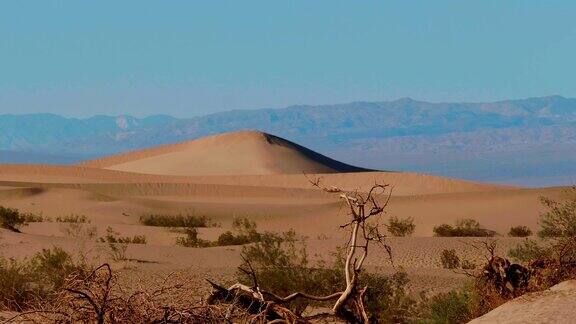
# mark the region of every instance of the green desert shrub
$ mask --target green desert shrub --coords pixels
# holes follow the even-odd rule
[[[30,259],[26,259],[22,261],[11,259],[0,258],[0,309],[4,309],[16,311],[23,311],[36,306],[36,303],[42,301],[48,301],[53,298],[55,293],[62,289],[65,283],[66,278],[72,275],[82,276],[88,273],[88,268],[86,264],[75,262],[71,256],[65,251],[57,247],[50,249],[44,249],[36,254]]]
[[[247,218],[234,218],[232,226],[233,227],[232,231],[227,231],[219,235],[216,241],[213,242],[201,239],[197,236],[199,235],[198,230],[194,227],[189,227],[185,229],[186,236],[177,238],[177,244],[182,246],[191,247],[229,246],[234,245],[242,245],[260,241],[262,234],[257,231],[257,226],[255,222],[250,220]]]
[[[548,211],[541,215],[539,223],[540,227],[538,234],[540,238],[572,238],[576,237],[576,186],[566,193],[570,197],[563,201],[556,201],[549,198],[543,197],[541,199],[542,204],[548,208]]]
[[[255,222],[247,218],[238,217],[233,219],[233,231],[227,231],[223,233],[219,236],[217,240],[216,245],[222,246],[235,245],[242,245],[259,241],[261,238],[261,234],[257,230],[257,226]]]
[[[20,232],[20,227],[26,223],[25,215],[19,212],[19,210],[14,208],[9,208],[0,206],[0,225],[2,228],[10,230],[16,232]]]
[[[176,244],[186,247],[209,247],[214,245],[212,242],[198,238],[198,230],[194,227],[189,227],[191,228],[186,228],[185,231],[186,236],[177,238]]]
[[[460,259],[456,253],[457,252],[453,249],[447,250],[449,249],[446,249],[442,251],[441,258],[441,263],[443,268],[448,269],[455,269],[459,268],[461,264]]]
[[[43,213],[36,213],[26,212],[28,213],[23,213],[25,223],[44,222],[49,222],[52,220],[48,217],[46,217],[41,214]]]
[[[527,239],[521,243],[510,249],[508,253],[509,257],[520,262],[528,262],[532,260],[540,259],[548,257],[550,253],[549,248],[543,245],[538,243],[535,240]]]
[[[525,261],[540,259],[554,260],[561,264],[576,263],[576,186],[566,191],[564,200],[558,201],[544,197],[540,198],[542,203],[548,210],[542,214],[539,221],[540,227],[538,232],[539,240],[528,239],[510,250],[508,255],[516,260]]]
[[[245,235],[239,234],[235,234],[231,231],[227,231],[221,234],[220,234],[215,244],[219,246],[243,245],[244,245],[252,242],[251,238]]]
[[[398,237],[402,237],[409,236],[413,234],[416,226],[414,222],[413,218],[400,219],[396,217],[391,217],[388,221],[387,228],[391,235]]]
[[[461,291],[452,291],[436,295],[422,302],[420,306],[420,318],[422,323],[448,324],[457,323],[465,323],[473,318],[474,306],[474,299],[471,292],[465,289]]]
[[[179,214],[175,215],[165,214],[151,214],[140,216],[140,223],[147,226],[174,227],[209,227],[215,224],[210,224],[210,218],[204,216],[200,216],[189,214]]]
[[[493,231],[485,229],[480,226],[479,222],[473,219],[461,219],[457,220],[454,226],[448,224],[444,224],[434,227],[433,231],[435,236],[442,237],[490,237],[495,236],[496,233]]]
[[[128,259],[126,252],[128,248],[128,244],[146,244],[147,242],[146,237],[142,235],[136,235],[132,237],[127,236],[125,237],[121,237],[118,232],[114,231],[111,227],[107,227],[106,234],[105,236],[99,239],[100,242],[107,243],[109,256],[115,261],[123,261]]]
[[[511,227],[509,231],[508,236],[513,237],[527,237],[532,235],[532,231],[526,226],[513,226],[515,227]]]

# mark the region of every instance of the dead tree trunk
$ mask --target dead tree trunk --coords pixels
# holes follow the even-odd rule
[[[363,194],[358,192],[348,193],[337,187],[325,188],[320,185],[320,179],[311,182],[314,186],[330,193],[339,194],[339,198],[343,200],[349,211],[350,220],[339,227],[350,230],[344,269],[346,286],[344,290],[327,296],[315,296],[300,292],[284,297],[278,296],[260,289],[255,272],[248,260],[245,260],[249,266],[249,270],[239,269],[252,276],[254,285],[250,287],[240,284],[235,284],[227,289],[210,281],[214,289],[208,300],[208,304],[221,303],[233,304],[254,316],[254,321],[262,320],[269,321],[282,320],[291,323],[305,321],[309,318],[302,318],[282,305],[298,298],[320,301],[336,300],[330,312],[314,316],[336,317],[349,323],[367,323],[371,321],[364,304],[364,298],[369,287],[359,287],[359,278],[371,243],[379,244],[391,255],[390,247],[384,242],[385,236],[380,233],[377,223],[369,225],[368,221],[383,215],[391,196],[391,188],[387,185],[374,184],[368,192]],[[376,198],[377,194],[385,198],[381,205]]]

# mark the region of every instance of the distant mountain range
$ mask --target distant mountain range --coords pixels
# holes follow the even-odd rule
[[[576,100],[557,96],[487,103],[429,103],[406,98],[388,102],[357,102],[345,104],[313,106],[293,106],[281,109],[236,110],[187,119],[182,119],[161,115],[139,118],[128,116],[97,116],[86,119],[67,118],[50,114],[18,115],[0,115],[0,158],[0,162],[68,163],[125,151],[188,140],[219,133],[247,129],[256,129],[277,135],[344,162],[371,168],[416,171],[478,180],[533,185],[576,184]]]

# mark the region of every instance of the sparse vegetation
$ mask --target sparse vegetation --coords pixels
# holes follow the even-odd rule
[[[534,240],[527,239],[509,250],[508,255],[511,258],[520,262],[524,262],[525,263],[531,260],[541,259],[548,257],[549,251]]]
[[[199,248],[204,247],[208,247],[213,246],[213,243],[209,241],[201,239],[198,236],[198,230],[194,227],[189,227],[191,228],[186,228],[185,231],[186,236],[184,237],[179,237],[176,242],[177,244],[186,247],[195,247]]]
[[[361,266],[370,242],[377,242],[390,252],[383,235],[378,232],[378,223],[364,224],[370,211],[382,212],[386,204],[381,205],[359,194],[352,196],[342,192],[351,211],[351,221],[342,227],[350,229],[352,239],[359,239],[337,251],[329,261],[310,257],[304,240],[291,231],[280,233],[258,232],[256,223],[248,218],[235,218],[230,231],[223,232],[215,241],[201,240],[197,227],[184,225],[185,236],[177,239],[179,245],[191,247],[204,247],[222,245],[242,245],[243,263],[236,274],[237,284],[227,289],[212,283],[215,290],[207,305],[178,308],[170,306],[154,298],[183,286],[178,282],[151,292],[137,291],[133,294],[122,295],[111,267],[106,263],[90,274],[85,263],[74,262],[69,254],[60,249],[44,250],[28,260],[20,261],[0,259],[0,308],[19,311],[46,307],[48,316],[61,320],[92,322],[116,320],[138,322],[168,321],[217,322],[225,319],[242,322],[248,319],[257,322],[283,315],[295,321],[306,317],[308,306],[329,308],[332,316],[349,319],[366,314],[370,322],[401,323],[417,321],[427,323],[461,323],[481,315],[506,301],[527,291],[546,288],[552,284],[576,274],[568,265],[573,262],[576,212],[573,204],[542,199],[550,208],[542,217],[539,235],[542,241],[527,239],[515,249],[510,251],[510,255],[527,262],[531,269],[516,267],[519,272],[511,272],[512,265],[508,261],[494,255],[495,246],[484,242],[491,255],[488,265],[477,270],[478,276],[473,284],[461,290],[425,297],[418,303],[407,294],[408,278],[401,270],[391,275],[370,272]],[[127,244],[146,244],[146,237],[138,235],[122,237],[109,226],[105,235],[97,240],[109,244],[112,260],[126,260]],[[459,220],[454,226],[445,224],[434,228],[436,236],[491,236],[493,232],[483,229],[476,220]],[[454,249],[442,250],[441,261],[443,268],[455,270],[474,270],[476,265],[459,257]],[[386,227],[392,235],[403,236],[413,234],[413,219],[390,218]],[[60,225],[68,230],[70,237],[93,237],[96,232],[79,220]],[[525,236],[527,227],[512,227],[510,236]],[[200,224],[179,219],[175,222],[162,220],[155,224]],[[515,279],[529,281],[530,285],[516,285]],[[343,310],[338,308],[340,298],[344,300]],[[498,276],[503,269],[506,281]],[[349,287],[352,294],[345,297]],[[366,204],[366,214],[362,213]]]
[[[509,257],[524,264],[514,264],[503,258],[495,255],[496,242],[482,242],[489,252],[491,256],[488,263],[478,273],[466,272],[475,277],[474,285],[460,292],[452,292],[435,296],[423,304],[425,309],[422,317],[429,321],[436,323],[452,323],[463,322],[484,314],[511,299],[527,292],[542,291],[564,280],[576,278],[576,188],[572,188],[567,194],[567,199],[558,201],[547,198],[541,198],[542,203],[549,209],[541,217],[540,221],[539,240],[528,238],[508,252]],[[441,257],[443,267],[453,269],[474,269],[473,264],[467,264],[459,259],[454,250],[444,250]],[[520,237],[526,237],[532,234],[531,230],[523,225],[510,228],[509,236]],[[443,225],[439,232],[449,229],[450,225]],[[480,228],[474,224],[473,228]]]
[[[527,237],[532,235],[532,231],[526,226],[513,226],[515,227],[511,227],[509,231],[508,236],[513,237]]]
[[[288,295],[296,291],[305,291],[309,294],[316,295],[330,295],[335,287],[345,287],[346,281],[342,268],[345,262],[344,250],[340,249],[333,255],[335,261],[331,263],[321,260],[315,265],[311,264],[305,244],[299,240],[294,230],[279,234],[270,234],[262,235],[261,240],[254,244],[245,246],[242,252],[244,263],[237,272],[238,281],[249,286],[253,281],[252,273],[246,269],[253,269],[262,290],[280,296]],[[406,322],[409,317],[414,315],[416,303],[407,293],[406,288],[408,282],[407,275],[401,271],[390,276],[382,274],[364,272],[359,285],[371,287],[366,294],[366,308],[378,322]],[[322,302],[300,299],[294,301],[287,305],[295,314],[301,314],[309,305],[329,307],[329,302]]]
[[[51,222],[51,219],[48,217],[43,216],[42,213],[38,213],[26,212],[28,213],[23,213],[25,223],[44,222]]]
[[[464,289],[461,291],[451,291],[446,293],[442,293],[426,299],[421,302],[420,307],[420,316],[423,323],[436,323],[440,324],[465,323],[474,318],[473,314],[474,298],[473,293],[468,289]]]
[[[136,235],[132,237],[120,237],[118,232],[114,231],[111,227],[107,227],[106,234],[105,236],[100,238],[99,241],[108,244],[109,252],[111,258],[115,261],[120,261],[127,260],[126,252],[129,244],[146,244],[147,242],[146,237],[141,235]]]
[[[60,216],[56,217],[56,222],[61,223],[90,223],[90,222],[85,215],[71,214],[72,215]]]
[[[65,223],[60,225],[60,230],[66,237],[91,240],[95,238],[97,233],[97,228],[94,226],[87,226],[82,223]]]
[[[44,249],[28,260],[18,261],[11,259],[0,258],[0,308],[17,311],[22,311],[37,306],[37,302],[50,300],[58,292],[63,288],[67,277],[72,274],[81,275],[87,273],[87,265],[75,262],[67,252],[59,248],[55,247],[51,249]]]
[[[497,234],[493,231],[485,229],[480,226],[479,222],[473,219],[461,219],[457,220],[455,226],[444,224],[434,227],[433,231],[435,236],[442,237],[492,237]]]
[[[46,222],[50,222],[53,220],[49,217],[45,217],[42,213],[23,212],[15,208],[9,208],[0,206],[0,227],[16,232],[20,232],[20,228],[30,223]],[[61,218],[60,217],[56,218],[56,222],[61,222]]]
[[[0,206],[0,225],[2,228],[10,230],[16,232],[20,233],[20,227],[26,223],[26,219],[24,214],[20,213],[18,209]]]
[[[235,304],[235,300],[241,300],[241,306],[253,316],[253,321],[263,321],[277,319],[290,322],[307,321],[307,317],[302,315],[303,307],[297,307],[308,303],[333,301],[330,311],[317,315],[317,319],[333,317],[352,323],[367,323],[375,321],[379,316],[391,316],[394,312],[369,311],[373,305],[382,305],[382,298],[368,299],[367,294],[385,289],[384,294],[393,295],[395,291],[392,286],[380,282],[374,285],[362,285],[371,278],[363,268],[370,243],[377,243],[391,256],[391,248],[385,241],[385,236],[379,232],[378,222],[390,200],[391,192],[389,186],[376,184],[366,193],[348,193],[337,187],[321,187],[319,178],[309,182],[325,192],[337,194],[345,203],[349,212],[350,221],[340,227],[349,229],[349,239],[343,261],[338,263],[342,268],[338,271],[324,271],[322,267],[316,268],[310,266],[304,249],[299,254],[292,246],[289,232],[280,240],[276,237],[260,237],[259,241],[245,247],[244,256],[245,265],[239,269],[253,285],[238,283],[226,288],[211,282],[214,290],[207,302],[211,305],[218,301]],[[260,288],[267,284],[273,290],[275,282],[261,281],[259,277],[266,272],[270,275],[278,276],[278,280],[294,285],[299,282],[307,282],[318,274],[326,274],[326,278],[343,284],[327,285],[315,283],[309,290],[330,288],[331,294],[318,296],[306,291],[291,291],[287,297]],[[270,262],[277,258],[284,242],[288,243],[286,254],[282,253],[277,266],[269,266]],[[296,269],[295,276],[308,276],[303,278],[286,279],[290,274],[292,269]],[[406,314],[411,303],[399,303],[406,308],[397,314]],[[405,282],[400,275],[398,282],[402,292]],[[260,266],[252,266],[259,259],[264,260]],[[393,301],[404,300],[404,298],[397,298]],[[385,198],[380,202],[380,196]]]
[[[142,235],[136,235],[132,237],[127,236],[125,237],[121,237],[118,232],[114,231],[111,227],[107,227],[106,235],[98,240],[101,242],[110,243],[133,244],[146,244],[147,242],[146,237]]]
[[[553,261],[560,265],[570,264],[576,262],[576,186],[565,192],[567,200],[559,201],[553,200],[549,198],[542,197],[541,201],[548,209],[540,218],[540,230],[538,231],[539,241],[528,239],[509,251],[509,256],[519,261],[542,260]]]
[[[456,269],[460,267],[460,259],[456,253],[455,249],[452,249],[448,250],[446,249],[442,251],[441,257],[441,261],[443,268],[448,269]]]
[[[147,226],[172,227],[182,227],[186,228],[199,227],[214,227],[218,224],[210,223],[210,218],[204,216],[200,216],[189,213],[179,214],[175,215],[167,214],[152,214],[144,215],[140,216],[140,223]]]
[[[216,244],[220,246],[237,245],[242,245],[250,243],[257,242],[261,239],[262,234],[257,232],[257,226],[255,222],[248,219],[244,217],[236,217],[233,221],[233,231],[227,231],[221,234],[218,238]]]
[[[201,239],[197,236],[199,235],[198,230],[194,227],[190,227],[185,229],[186,236],[177,238],[177,244],[186,247],[201,247],[220,246],[243,245],[259,241],[264,234],[257,232],[257,226],[255,222],[243,217],[235,217],[232,224],[233,230],[231,231],[227,231],[219,235],[218,239],[213,242]]]
[[[409,236],[413,234],[416,227],[413,218],[400,219],[394,216],[389,218],[387,228],[391,235],[399,237]]]

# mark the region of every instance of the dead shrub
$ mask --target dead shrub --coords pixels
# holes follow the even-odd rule
[[[139,288],[135,289],[123,286],[119,282],[118,277],[109,264],[103,264],[90,272],[80,275],[75,274],[67,277],[64,285],[53,298],[44,301],[35,308],[15,316],[7,321],[25,321],[42,323],[46,322],[63,323],[221,323],[239,317],[239,311],[232,312],[231,308],[182,302],[178,303],[171,303],[172,296],[184,294],[185,289],[190,294],[186,283],[170,276],[166,277],[163,282],[150,289]]]

